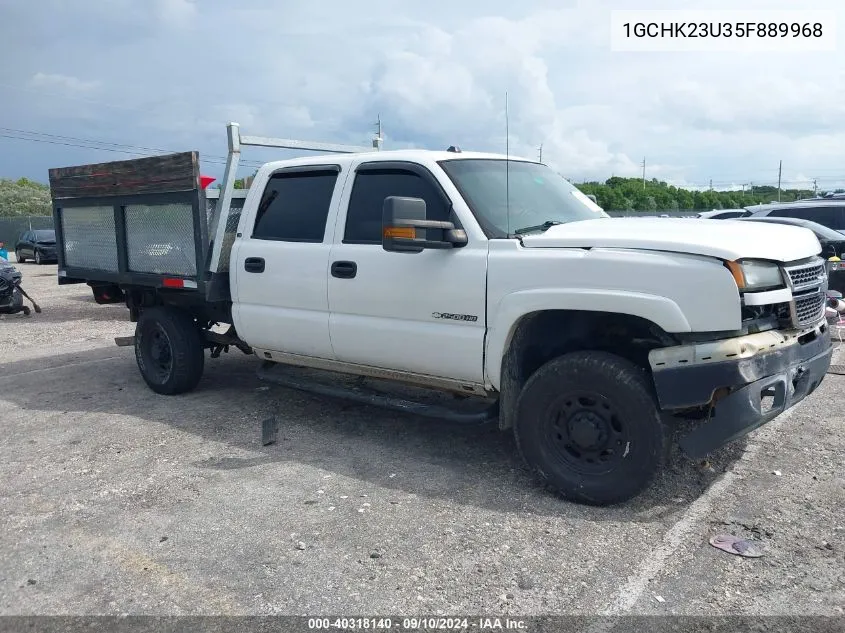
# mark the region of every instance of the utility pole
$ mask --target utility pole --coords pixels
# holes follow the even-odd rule
[[[541,143],[538,149],[539,155],[539,162],[542,163],[543,148],[543,144]]]
[[[813,191],[815,197],[817,194],[817,180],[815,177],[813,180]]]
[[[709,182],[709,190],[711,191],[713,190],[712,177]]]
[[[644,157],[642,165],[643,173],[642,178],[643,184],[643,188],[645,191],[646,185],[646,180],[645,173],[646,161],[645,157]]]
[[[373,147],[378,150],[381,146],[381,143],[383,139],[382,132],[382,124],[379,112],[375,125],[376,129],[376,136],[373,140]]]
[[[782,165],[782,160],[780,160],[779,163],[778,185],[778,202],[782,201],[781,200],[781,187]]]

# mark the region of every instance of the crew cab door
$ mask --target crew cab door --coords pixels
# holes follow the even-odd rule
[[[389,196],[407,196],[425,199],[428,220],[459,221],[444,190],[429,169],[415,163],[387,163],[363,159],[349,179],[343,198],[329,264],[329,301],[332,344],[338,361],[479,384],[483,384],[483,352],[486,322],[485,312],[487,241],[472,239],[464,246],[448,250],[427,250],[417,253],[386,252],[382,247],[382,218],[384,199]]]
[[[337,204],[345,175],[337,165],[308,165],[281,169],[270,176],[255,210],[245,211],[248,216],[240,227],[241,236],[234,243],[230,262],[230,274],[235,276],[232,288],[234,324],[240,337],[257,350],[282,352],[326,359],[334,358],[330,339],[327,291],[328,262]]]

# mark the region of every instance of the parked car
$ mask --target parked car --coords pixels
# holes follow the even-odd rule
[[[22,263],[29,259],[34,260],[36,264],[40,264],[48,262],[57,262],[56,238],[54,229],[40,229],[38,230],[30,230],[23,233],[18,240],[15,246],[16,257],[18,262]]]
[[[788,217],[802,219],[817,223],[841,233],[845,233],[845,199],[836,197],[828,198],[814,198],[785,203],[775,203],[745,207],[752,212],[750,217]]]
[[[817,223],[800,218],[763,216],[759,217],[751,217],[739,218],[739,220],[780,224],[803,227],[813,231],[822,247],[821,255],[828,259],[827,266],[829,278],[829,288],[845,294],[845,262],[840,261],[845,255],[845,235],[839,232]]]
[[[751,211],[744,209],[716,209],[709,211],[704,211],[696,214],[694,217],[702,219],[734,219],[751,215]]]

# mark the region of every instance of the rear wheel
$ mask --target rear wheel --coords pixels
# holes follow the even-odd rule
[[[40,251],[36,250],[34,260],[37,265],[41,265],[43,262],[42,256]]]
[[[631,499],[644,490],[664,463],[668,454],[668,434],[661,420],[646,372],[625,359],[604,352],[579,352],[565,355],[550,361],[528,379],[518,400],[514,432],[523,458],[543,483],[570,500],[591,505],[607,505]]]
[[[24,256],[22,256],[20,252],[16,250],[16,261],[19,263],[25,263],[26,260]]]
[[[136,360],[142,376],[147,384],[154,392],[165,395],[174,395],[190,391],[195,388],[202,376],[204,367],[204,345],[199,327],[189,314],[173,308],[157,307],[147,309],[142,312],[136,325],[135,342]]]

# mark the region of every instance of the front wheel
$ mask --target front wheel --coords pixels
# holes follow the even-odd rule
[[[564,355],[548,362],[528,379],[518,399],[514,429],[516,440],[525,461],[542,482],[569,500],[592,505],[608,505],[629,500],[644,490],[664,464],[668,451],[668,434],[662,422],[646,372],[629,361],[605,352],[578,352]]]
[[[19,251],[16,251],[16,261],[19,263],[25,263],[26,260],[24,256],[21,255]]]
[[[36,250],[35,253],[34,262],[35,260],[36,265],[41,265],[43,262],[42,256],[40,251]]]
[[[143,378],[147,384],[154,392],[165,395],[174,395],[188,392],[195,388],[202,376],[204,367],[204,345],[199,327],[189,314],[173,308],[155,307],[143,310],[136,325],[135,342],[136,360]]]

